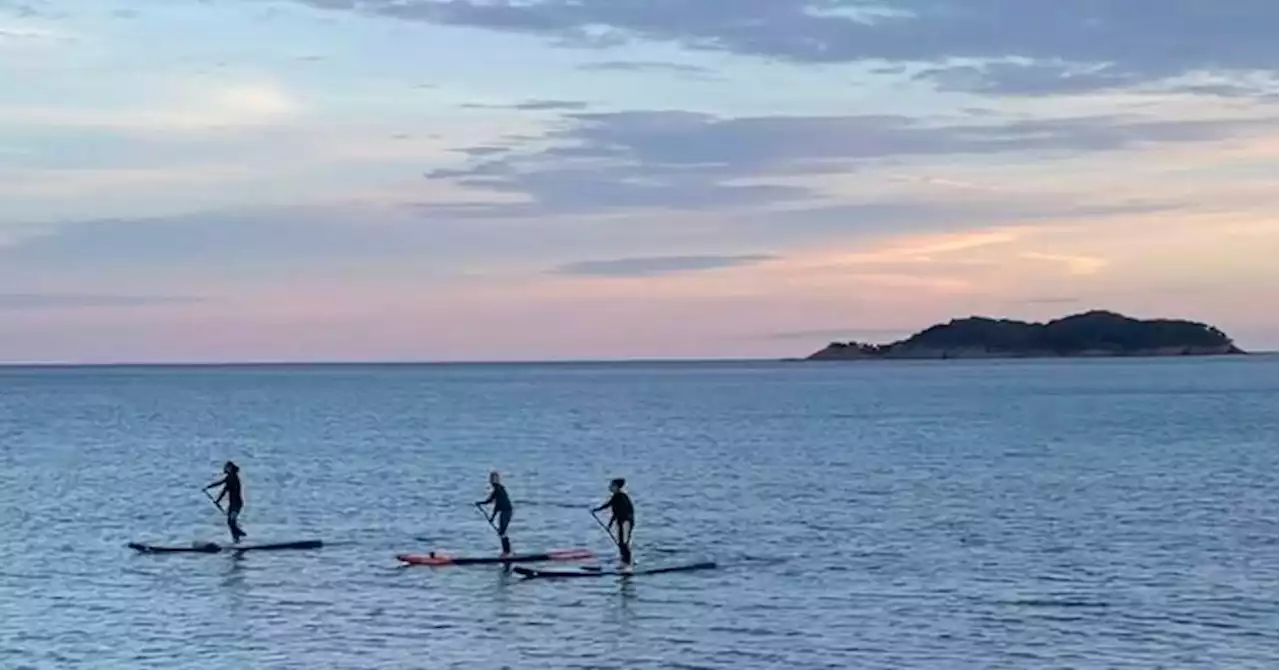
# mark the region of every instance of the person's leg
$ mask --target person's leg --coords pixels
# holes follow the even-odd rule
[[[233,538],[233,542],[237,542],[246,535],[243,530],[239,527],[238,520],[241,511],[241,507],[233,507],[228,509],[227,518],[227,524]]]
[[[628,566],[632,564],[632,557],[630,544],[633,527],[633,522],[629,521],[619,521],[618,528],[617,539],[622,562]]]
[[[511,554],[511,545],[507,533],[512,514],[510,511],[502,511],[499,515],[498,533],[501,541],[503,554]]]

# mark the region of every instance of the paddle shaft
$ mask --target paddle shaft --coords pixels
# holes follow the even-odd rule
[[[481,504],[477,503],[474,507],[485,519],[492,529],[496,532],[499,530],[493,520],[488,513],[486,513]]]
[[[201,489],[203,494],[208,498],[211,503],[215,505],[219,511],[225,513],[225,511],[217,500],[211,495],[207,489]]]
[[[615,545],[617,545],[618,541],[612,530],[604,523],[600,519],[595,510],[591,510],[591,515],[596,522],[602,529],[608,535]]]

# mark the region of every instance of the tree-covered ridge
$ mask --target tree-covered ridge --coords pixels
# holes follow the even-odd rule
[[[1210,325],[1192,321],[1169,319],[1140,320],[1112,312],[1096,310],[1042,323],[980,317],[957,319],[925,329],[902,341],[884,345],[836,342],[812,355],[810,359],[835,359],[881,357],[916,357],[933,358],[989,356],[1154,355],[1199,355],[1243,353],[1224,332]]]

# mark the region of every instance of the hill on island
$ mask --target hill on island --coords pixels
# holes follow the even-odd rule
[[[1205,323],[1168,319],[1139,320],[1112,312],[1095,310],[1041,323],[979,317],[958,319],[923,330],[904,340],[883,345],[834,342],[805,360],[998,358],[1227,355],[1245,353],[1222,331]]]

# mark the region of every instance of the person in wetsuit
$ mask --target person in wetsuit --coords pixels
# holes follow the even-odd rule
[[[603,504],[593,509],[593,514],[610,507],[612,516],[607,528],[616,528],[615,541],[618,547],[622,564],[628,568],[632,565],[631,542],[635,521],[634,508],[631,500],[627,494],[622,490],[625,486],[626,482],[624,478],[615,478],[610,484],[611,497]]]
[[[500,482],[500,475],[496,470],[489,474],[489,479],[492,489],[489,497],[482,501],[475,503],[477,507],[482,507],[488,504],[493,503],[493,510],[488,518],[491,526],[496,516],[498,521],[495,527],[500,539],[502,547],[502,556],[507,556],[511,554],[511,543],[506,533],[513,514],[513,507],[505,487]]]
[[[223,466],[224,477],[217,481],[205,487],[206,491],[221,485],[222,489],[215,500],[215,504],[220,505],[223,498],[227,498],[228,504],[226,509],[227,523],[233,539],[233,543],[237,543],[247,535],[239,526],[238,521],[243,505],[242,483],[240,479],[238,466],[231,461],[227,461]]]

